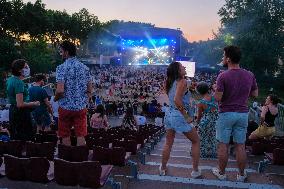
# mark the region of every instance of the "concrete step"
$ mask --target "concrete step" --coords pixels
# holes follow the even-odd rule
[[[190,174],[193,169],[192,170],[192,165],[171,164],[168,164],[167,171],[167,175],[170,176],[177,177],[190,178]],[[159,175],[159,169],[160,163],[150,163],[150,162],[145,165],[139,167],[139,174]],[[255,171],[257,170],[251,169],[245,169],[248,173],[249,177],[248,182],[255,182],[254,180],[258,181],[255,183],[270,183],[269,180],[265,179],[266,178],[265,174],[260,174]],[[203,179],[207,179],[216,180],[217,179],[213,174],[211,171],[214,166],[211,166],[205,165],[203,166],[199,166],[199,168],[202,172],[202,177]],[[238,172],[238,168],[234,168],[230,167],[226,169],[226,173],[228,177],[228,180],[232,181],[236,181],[236,176]]]
[[[208,188],[212,189],[219,188],[226,188],[235,189],[239,188],[256,189],[282,189],[282,186],[270,182],[264,183],[260,183],[248,182],[244,183],[232,181],[221,181],[214,179],[191,179],[188,177],[163,176],[161,176],[154,174],[139,174],[138,177],[140,181],[135,183],[135,187],[133,188],[138,189],[143,187],[139,186],[142,180],[142,182],[144,187],[142,188],[163,188],[167,189],[174,188],[186,188],[203,189]],[[257,178],[259,179],[263,179],[268,180],[267,178]],[[145,181],[145,185],[144,183],[143,181]],[[151,187],[149,186],[151,183]],[[154,182],[149,182],[152,181]]]

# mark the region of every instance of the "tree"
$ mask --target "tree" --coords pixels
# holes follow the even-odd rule
[[[48,47],[48,45],[45,41],[41,39],[42,40],[33,40],[26,42],[22,45],[22,57],[26,59],[27,60],[29,64],[31,69],[31,73],[47,73],[51,71],[55,68],[55,65],[53,59],[52,60],[53,51],[52,49]]]
[[[218,13],[220,16],[223,27],[220,31],[222,36],[229,35],[233,36],[233,43],[241,47],[243,53],[242,64],[247,68],[263,75],[264,71],[271,75],[279,70],[278,63],[279,57],[283,60],[284,32],[284,0],[226,0],[225,5],[220,9]]]
[[[47,15],[46,11],[45,6],[41,1],[42,0],[36,0],[34,4],[33,4],[30,2],[24,5],[22,10],[24,19],[23,18],[22,24],[22,28],[23,32],[29,34],[32,39],[43,37],[47,32],[47,25],[48,27],[47,20]]]
[[[4,70],[8,70],[10,68],[12,61],[20,57],[20,55],[16,47],[15,46],[15,42],[13,39],[6,36],[7,37],[0,38],[0,69]]]
[[[0,0],[0,36],[3,37],[7,35],[7,32],[6,34],[9,24],[10,15],[12,14],[12,7],[11,3],[10,3],[6,0]]]

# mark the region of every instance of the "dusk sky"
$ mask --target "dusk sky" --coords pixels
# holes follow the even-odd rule
[[[158,27],[173,28],[171,29],[181,28],[187,38],[191,41],[205,40],[212,37],[212,31],[217,31],[218,27],[220,26],[219,17],[217,13],[225,2],[225,0],[42,0],[48,9],[61,10],[65,10],[69,13],[78,12],[80,9],[85,8],[89,10],[89,12],[97,16],[101,22],[117,19],[117,20],[145,22],[154,24]],[[24,0],[26,3],[28,0]],[[30,0],[33,2],[36,0]]]

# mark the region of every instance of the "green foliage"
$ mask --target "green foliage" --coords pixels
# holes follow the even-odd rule
[[[240,46],[243,52],[243,57],[242,62],[243,66],[260,74],[267,72],[268,74],[272,74],[279,69],[278,62],[279,58],[283,59],[284,48],[284,1],[280,0],[226,0],[226,4],[219,10],[219,13],[223,27],[220,31],[221,35],[225,36],[229,35],[233,36],[233,44]]]
[[[13,39],[8,37],[2,37],[4,38],[0,38],[0,70],[7,70],[9,69],[11,64],[14,59],[19,58],[19,56],[20,56],[16,47],[15,48],[15,43]]]
[[[29,64],[31,69],[31,73],[47,73],[53,70],[54,70],[55,66],[54,62],[52,60],[52,51],[48,46],[46,42],[42,40],[31,40],[31,41],[24,43],[22,47],[22,57],[26,59],[27,60]]]
[[[23,0],[0,0],[0,58],[1,68],[5,70],[9,69],[9,64],[15,59],[19,57],[19,54],[30,62],[31,66],[33,72],[47,72],[51,69],[54,69],[55,65],[61,63],[61,59],[58,55],[57,46],[62,40],[69,40],[81,45],[84,53],[85,51],[86,43],[89,33],[99,31],[101,27],[100,21],[98,19],[95,15],[89,13],[87,9],[83,9],[78,12],[71,15],[63,11],[47,10],[41,0],[36,0],[34,3],[30,2],[24,3]],[[15,47],[15,43],[19,44],[21,46]]]

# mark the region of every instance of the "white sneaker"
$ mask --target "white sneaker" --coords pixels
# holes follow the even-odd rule
[[[212,169],[212,173],[220,180],[226,180],[227,176],[226,178],[226,174],[222,174],[224,175],[220,174],[220,172],[219,168],[215,168],[217,167],[213,168]]]
[[[166,169],[162,169],[162,165],[160,165],[159,168],[159,175],[161,176],[165,176],[166,174]]]
[[[201,176],[201,170],[195,171],[194,170],[191,172],[191,176],[194,180],[195,179]]]
[[[245,181],[247,178],[247,174],[245,171],[243,176],[238,173],[237,176],[237,182],[245,182]]]

